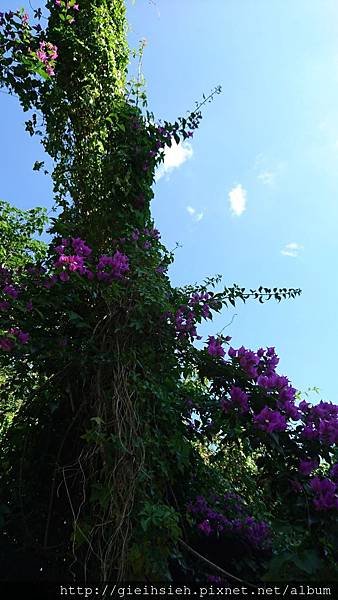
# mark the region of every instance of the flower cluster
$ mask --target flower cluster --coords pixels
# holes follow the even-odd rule
[[[318,459],[301,459],[299,463],[299,473],[305,476],[307,476],[311,474],[314,470],[318,468],[319,464],[319,463]]]
[[[215,357],[219,357],[223,358],[225,354],[225,350],[223,349],[221,340],[218,339],[213,336],[209,336],[207,350],[210,355]]]
[[[9,329],[5,335],[0,336],[0,349],[8,352],[12,351],[14,347],[17,343],[21,345],[27,344],[29,340],[29,334],[16,327],[12,327],[14,328]]]
[[[167,316],[171,319],[174,324],[178,339],[189,339],[190,341],[203,339],[197,333],[196,324],[203,319],[211,319],[212,317],[211,311],[214,307],[213,293],[209,292],[198,293],[196,292],[191,295],[186,304],[184,304],[179,307],[174,315],[170,313]],[[218,342],[215,340],[215,351],[219,351],[222,356],[223,349],[218,349]],[[215,338],[208,338],[211,340]]]
[[[310,483],[310,487],[314,493],[313,503],[317,511],[319,511],[334,509],[338,509],[338,488],[335,482],[334,482],[328,478],[313,477]]]
[[[329,460],[328,447],[338,442],[338,406],[331,403],[322,401],[315,405],[302,401],[296,404],[296,390],[291,386],[287,377],[279,375],[276,371],[279,360],[274,348],[259,349],[256,353],[243,347],[237,350],[230,348],[228,352],[231,362],[224,361],[220,340],[213,337],[208,339],[208,350],[211,355],[221,357],[225,367],[232,363],[234,369],[230,382],[227,377],[215,376],[210,388],[211,396],[211,404],[206,402],[206,410],[200,408],[197,412],[202,425],[207,423],[207,417],[217,428],[222,421],[213,411],[214,400],[217,399],[224,415],[237,415],[246,427],[251,423],[253,427],[270,434],[287,431],[281,439],[274,437],[274,443],[285,444],[292,440],[292,471],[293,477],[290,481],[293,490],[297,493],[302,493],[307,489],[313,490],[313,507],[320,512],[338,508],[337,492],[338,466],[334,464],[328,477],[318,476],[313,478],[309,484],[308,477],[325,464],[319,459],[324,451],[325,461]],[[207,535],[215,533],[216,521],[210,513],[199,524],[200,530]],[[300,452],[297,457],[293,455],[297,446]],[[256,431],[248,429],[251,434],[256,437]],[[294,426],[288,423],[295,420]],[[201,424],[196,431],[201,431]]]
[[[58,270],[59,279],[64,282],[69,280],[69,273],[77,272],[81,275],[86,275],[89,279],[93,279],[94,276],[92,271],[85,265],[85,259],[93,253],[91,249],[81,238],[63,238],[60,244],[54,248],[56,253],[59,255],[57,259],[54,263],[54,265]],[[46,283],[48,288],[56,282],[55,275],[53,275]]]
[[[246,349],[243,346],[236,350],[231,347],[228,352],[228,353],[231,358],[237,358],[240,365],[245,372],[248,377],[253,379],[257,378],[258,374],[258,365],[260,361],[259,355],[251,351]]]
[[[147,250],[151,248],[154,240],[159,240],[161,236],[159,231],[155,228],[149,228],[147,227],[141,230],[137,229],[133,230],[129,238],[130,241],[140,244],[143,249]],[[122,238],[118,241],[123,244],[129,239],[127,238]]]
[[[46,33],[39,22],[34,24],[30,21],[29,15],[22,9],[16,11],[0,12],[0,43],[6,63],[6,68],[12,75],[7,78],[11,80],[10,86],[16,92],[17,84],[17,63],[21,64],[28,69],[29,76],[34,72],[38,75],[45,77],[46,74],[51,77],[55,75],[55,71],[56,61],[58,57],[58,47],[50,41],[46,41]],[[74,23],[74,15],[79,9],[79,4],[74,0],[54,0],[54,6],[60,9],[59,19],[67,23]],[[42,20],[42,9],[39,8],[34,11],[34,19]],[[22,85],[22,75],[20,75],[20,85]]]
[[[222,398],[221,403],[221,407],[226,414],[231,408],[238,407],[243,414],[249,411],[249,395],[238,386],[232,386],[229,393],[230,399],[226,398]]]
[[[273,402],[273,407],[270,407],[268,403],[256,414],[254,414],[253,419],[254,424],[260,429],[271,433],[275,431],[281,431],[285,430],[289,419],[297,421],[301,418],[301,410],[295,405],[296,393],[296,389],[291,386],[287,377],[278,375],[275,370],[279,362],[279,359],[273,347],[269,347],[266,349],[261,348],[256,352],[247,349],[242,346],[237,350],[231,347],[227,353],[235,365],[239,365],[244,372],[251,385],[255,385],[264,391],[264,395],[269,403]],[[224,409],[224,401],[222,406]]]
[[[270,433],[277,431],[282,431],[286,429],[287,425],[286,418],[279,411],[273,410],[269,407],[265,406],[258,414],[254,415],[253,420],[254,424],[259,428]]]
[[[129,270],[129,260],[127,256],[118,250],[111,256],[105,255],[100,256],[97,264],[90,263],[90,269],[88,265],[88,260],[92,253],[92,249],[80,238],[63,238],[60,244],[54,248],[57,254],[59,255],[54,265],[57,269],[58,276],[54,274],[45,281],[45,287],[51,287],[56,283],[58,278],[63,282],[69,281],[70,273],[76,272],[80,275],[86,276],[89,280],[93,280],[95,275],[98,280],[109,284],[114,280],[121,280]]]
[[[109,284],[115,281],[123,279],[129,270],[129,258],[117,249],[112,256],[101,255],[96,262],[92,256],[92,250],[85,241],[78,237],[63,238],[53,248],[56,255],[51,267],[26,265],[23,270],[28,282],[27,286],[18,287],[13,279],[13,274],[6,269],[0,267],[0,313],[6,313],[7,321],[7,327],[0,334],[0,351],[11,352],[16,346],[28,343],[30,335],[17,327],[12,327],[13,316],[10,311],[14,302],[19,301],[20,311],[29,312],[33,310],[33,302],[27,295],[27,291],[31,285],[51,290],[59,282],[64,283],[69,281],[72,275],[84,277],[91,281],[95,280]],[[154,237],[157,236],[156,230],[149,230],[148,234]]]
[[[302,430],[302,435],[309,440],[316,440],[327,445],[335,445],[338,441],[338,406],[333,404],[333,403],[320,401],[322,402],[312,406],[305,402],[301,403],[299,407],[302,411],[302,419],[304,426]]]
[[[129,261],[128,257],[124,254],[117,250],[116,249],[115,255],[111,256],[104,255],[100,257],[97,267],[96,273],[98,280],[110,283],[114,280],[122,279],[129,269]]]
[[[41,63],[43,64],[48,75],[52,76],[55,75],[55,70],[56,60],[58,56],[58,51],[57,46],[51,43],[52,42],[40,41],[39,48],[36,52],[36,56]]]
[[[215,536],[219,538],[228,534],[233,534],[241,537],[250,544],[254,548],[261,548],[270,545],[270,529],[268,525],[265,521],[258,521],[252,516],[248,514],[248,509],[241,497],[233,492],[229,492],[222,497],[214,496],[213,501],[213,505],[217,507],[213,509],[204,496],[197,496],[194,502],[190,502],[187,509],[195,518],[199,532],[206,536]]]
[[[11,284],[9,284],[4,286],[3,291],[4,294],[13,299],[17,299],[19,297],[20,293],[20,292],[19,288]]]
[[[194,311],[192,308],[186,305],[181,305],[176,312],[174,316],[174,323],[175,329],[178,339],[190,339],[191,341],[194,339],[201,339],[201,336],[198,336],[196,326],[196,319]]]
[[[275,370],[279,362],[279,359],[275,352],[275,347],[269,347],[266,349],[260,348],[256,353],[241,346],[238,350],[230,347],[228,354],[232,359],[236,359],[249,378],[255,380],[260,376],[264,376],[264,378],[260,380],[265,382],[265,387],[274,387],[276,384],[276,375]]]
[[[13,282],[12,275],[9,270],[4,268],[0,268],[0,311],[7,311],[10,307],[13,300],[17,300],[20,296],[22,290]]]

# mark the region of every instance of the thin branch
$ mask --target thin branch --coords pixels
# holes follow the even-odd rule
[[[178,539],[179,543],[184,547],[192,554],[193,554],[211,567],[226,576],[255,589],[258,589],[258,586],[245,581],[232,574],[215,564],[205,557],[200,554],[185,542],[181,539]]]
[[[219,333],[220,335],[224,330],[224,329],[228,327],[232,324],[234,320],[237,315],[237,313],[235,313],[232,318],[222,329]]]

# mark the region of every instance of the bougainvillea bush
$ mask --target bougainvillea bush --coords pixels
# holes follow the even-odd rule
[[[322,401],[316,404],[303,401],[286,376],[279,373],[275,348],[232,348],[231,339],[213,332],[206,340],[199,335],[199,324],[218,312],[238,301],[295,298],[301,291],[283,288],[248,290],[237,285],[223,288],[217,275],[199,285],[173,288],[166,272],[174,257],[162,243],[150,213],[155,168],[163,161],[165,149],[194,135],[200,121],[202,107],[220,91],[218,87],[191,112],[173,123],[158,121],[149,110],[139,81],[126,81],[129,52],[126,40],[125,6],[123,0],[49,0],[45,10],[0,13],[0,83],[8,92],[17,96],[27,116],[26,131],[37,136],[53,161],[55,217],[47,223],[43,209],[20,211],[1,201],[0,337],[1,493],[0,516],[3,578],[17,577],[16,564],[25,579],[100,580],[115,579],[200,581],[265,580],[325,580],[334,578],[335,550],[335,517],[338,505],[335,448],[338,432],[337,405]],[[48,232],[49,243],[39,241],[42,231]],[[43,163],[35,162],[34,170],[44,169]]]

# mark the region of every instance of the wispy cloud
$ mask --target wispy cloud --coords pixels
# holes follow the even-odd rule
[[[253,169],[256,174],[257,180],[262,184],[266,186],[274,187],[287,168],[287,163],[281,160],[277,161],[274,159],[268,157],[261,153],[257,155],[254,162]]]
[[[198,222],[202,220],[204,216],[204,212],[197,212],[197,211],[194,207],[188,206],[186,208],[187,211],[196,222]]]
[[[287,256],[294,257],[298,257],[300,253],[303,249],[303,246],[295,242],[291,242],[291,243],[286,244],[284,248],[281,250],[281,254]]]
[[[246,209],[246,204],[247,192],[240,183],[230,190],[228,195],[230,207],[232,213],[237,216],[241,216]]]
[[[275,182],[276,177],[276,173],[272,171],[263,171],[257,175],[257,179],[264,185],[270,186],[274,184]]]
[[[185,141],[179,144],[178,144],[173,140],[171,148],[166,147],[164,159],[164,163],[160,164],[155,174],[155,181],[159,181],[163,176],[168,175],[176,168],[180,167],[181,165],[193,156],[193,151],[192,147],[190,143]]]

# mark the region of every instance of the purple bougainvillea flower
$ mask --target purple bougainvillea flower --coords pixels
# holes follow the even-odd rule
[[[330,419],[324,420],[320,420],[319,425],[318,431],[320,439],[323,443],[329,444],[329,445],[338,443],[338,424],[337,419],[331,417]]]
[[[203,533],[208,536],[209,535],[212,533],[212,529],[208,520],[207,519],[198,525],[199,530]]]
[[[299,409],[295,406],[293,402],[289,400],[284,401],[278,400],[277,405],[280,410],[284,411],[287,417],[293,420],[297,421],[300,417],[300,413]]]
[[[327,402],[321,401],[316,405],[312,406],[312,415],[313,415],[320,418],[325,419],[329,417],[334,417],[334,416],[338,417],[338,405],[333,404],[332,402]]]
[[[44,285],[45,288],[50,289],[57,283],[58,279],[59,278],[55,275],[52,275],[52,276],[45,280],[43,285]]]
[[[92,253],[92,249],[80,238],[72,238],[72,246],[77,255],[84,256],[88,256]]]
[[[305,437],[307,439],[315,439],[319,437],[319,433],[314,424],[315,423],[311,423],[306,425],[305,425],[301,432],[304,438]]]
[[[243,346],[238,349],[237,354],[239,361],[240,365],[246,373],[248,377],[252,378],[256,378],[258,375],[257,367],[259,363],[259,357],[255,353],[250,350],[245,349]]]
[[[8,333],[13,336],[15,336],[17,340],[20,344],[24,344],[28,343],[29,339],[29,335],[28,333],[23,331],[17,327],[14,327],[10,329]]]
[[[4,285],[3,291],[4,293],[14,299],[16,299],[18,298],[20,294],[20,290],[16,287],[10,284],[9,284],[5,286]]]
[[[249,408],[249,404],[248,403],[249,397],[247,393],[245,392],[240,388],[236,386],[233,386],[230,391],[230,395],[231,401],[234,404],[239,406],[241,410],[241,412],[248,412]]]
[[[62,271],[59,276],[59,277],[62,282],[66,282],[69,281],[70,278],[68,273],[66,271]]]
[[[1,338],[0,339],[0,349],[1,349],[8,352],[12,350],[14,346],[14,342],[10,339],[3,337]]]
[[[28,332],[19,331],[17,335],[17,340],[18,338],[19,343],[24,344],[28,343],[30,337]]]
[[[286,419],[279,411],[274,411],[266,405],[259,413],[255,415],[253,420],[255,425],[261,429],[266,431],[270,433],[276,431],[281,431],[285,430],[287,426]]]
[[[306,460],[308,459],[304,459],[300,461],[299,466],[299,471],[301,474],[306,476],[312,473],[312,471],[319,467],[319,463],[318,459],[312,459]]]
[[[338,508],[338,504],[337,487],[334,482],[327,478],[320,479],[319,477],[315,477],[310,481],[310,486],[315,494],[316,494],[313,503],[317,511],[328,510]]]
[[[296,389],[291,386],[286,386],[281,389],[279,393],[279,397],[280,401],[285,402],[295,401]]]
[[[208,337],[208,344],[207,349],[208,353],[212,356],[215,356],[224,357],[225,353],[225,352],[220,341],[213,336]]]
[[[332,467],[330,471],[330,475],[333,481],[338,482],[338,463],[335,463]]]
[[[208,304],[204,304],[201,311],[202,317],[206,319],[211,318],[211,313],[210,308]]]
[[[96,274],[98,279],[105,282],[110,283],[114,280],[122,279],[129,270],[129,261],[128,257],[124,254],[117,250],[113,256],[109,256],[105,255],[101,256],[98,263],[97,268]]]

